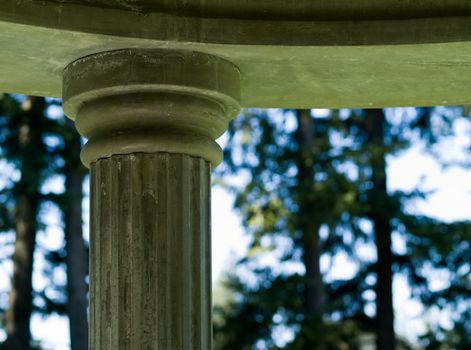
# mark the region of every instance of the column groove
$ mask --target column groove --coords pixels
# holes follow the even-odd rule
[[[95,218],[92,223],[91,248],[91,280],[96,281],[91,290],[91,349],[135,349],[182,350],[197,349],[206,350],[211,349],[211,306],[209,198],[210,163],[200,158],[186,155],[159,152],[155,153],[135,153],[100,159],[91,165],[91,199]]]

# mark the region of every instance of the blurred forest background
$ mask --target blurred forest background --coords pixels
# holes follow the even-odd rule
[[[215,172],[214,182],[235,196],[234,208],[240,216],[248,243],[247,252],[227,268],[215,287],[214,324],[214,350],[312,349],[327,350],[471,349],[471,221],[446,221],[424,215],[413,204],[434,193],[420,183],[410,192],[389,189],[388,160],[414,147],[420,147],[423,153],[434,158],[443,169],[454,167],[469,169],[471,162],[471,123],[468,110],[461,107],[349,110],[332,110],[317,114],[309,110],[245,110],[232,124],[226,136],[225,161]],[[87,170],[80,164],[79,154],[82,141],[71,122],[62,115],[59,100],[54,99],[0,94],[0,267],[8,272],[9,281],[0,281],[0,308],[4,336],[0,350],[52,349],[31,336],[31,316],[57,314],[69,318],[71,350],[87,350],[88,240],[83,228]],[[394,331],[394,320],[402,310],[393,307],[393,279],[398,276],[403,277],[413,298],[422,305],[424,331],[412,342]],[[332,272],[339,256],[354,271],[352,276],[341,277]],[[460,138],[459,147],[443,148],[444,142],[453,143],[457,130],[468,130],[465,142]],[[51,213],[58,217],[61,237],[50,237]],[[53,249],[47,242],[52,239],[61,241]],[[439,317],[428,317],[432,311]]]

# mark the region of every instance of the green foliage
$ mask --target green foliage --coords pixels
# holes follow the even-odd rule
[[[0,234],[13,236],[15,229],[15,204],[20,196],[26,196],[31,201],[37,201],[36,232],[47,232],[47,226],[43,219],[43,212],[54,205],[65,211],[74,199],[66,187],[62,192],[48,190],[48,182],[53,181],[60,183],[67,171],[73,170],[83,175],[87,172],[80,162],[79,153],[75,148],[72,153],[69,146],[77,140],[80,147],[80,138],[77,133],[72,122],[67,120],[63,114],[50,113],[51,110],[60,108],[60,100],[45,98],[30,98],[25,96],[0,94],[0,165],[2,169],[0,184]],[[46,263],[44,267],[43,278],[50,279],[43,290],[34,290],[32,297],[34,311],[45,315],[52,313],[64,314],[67,297],[65,285],[54,278],[56,269],[65,269],[65,252],[63,248],[58,251],[50,251],[38,244],[34,247],[45,257]],[[34,131],[35,139],[28,143],[27,147],[22,146],[22,140],[28,135],[28,128]],[[1,259],[11,259],[12,247],[4,245],[2,249]],[[6,310],[9,290],[1,291],[3,303],[0,308]],[[31,115],[31,99],[35,100],[35,115]]]
[[[439,304],[461,315],[464,320],[456,320],[456,329],[470,323],[462,307],[469,304],[470,222],[448,223],[409,212],[410,204],[428,195],[418,189],[407,193],[403,191],[378,191],[372,170],[385,160],[422,141],[428,153],[445,162],[435,144],[444,138],[453,136],[454,121],[462,116],[460,108],[421,108],[402,112],[387,110],[382,138],[372,142],[369,122],[363,111],[331,111],[328,117],[314,117],[308,129],[302,130],[298,111],[268,112],[256,110],[248,110],[231,125],[228,143],[225,149],[225,162],[218,172],[228,178],[237,176],[247,181],[240,187],[240,181],[228,181],[224,184],[236,194],[235,207],[240,213],[245,230],[251,239],[247,256],[241,259],[225,283],[225,287],[231,294],[230,302],[215,308],[215,349],[307,349],[316,344],[333,349],[355,349],[357,335],[375,329],[375,319],[364,310],[373,302],[367,295],[374,291],[377,282],[375,262],[360,256],[358,248],[375,246],[371,221],[379,215],[388,219],[390,233],[404,242],[406,253],[393,251],[391,266],[393,272],[407,275],[414,296],[422,301],[426,307]],[[317,237],[324,257],[331,259],[341,253],[346,254],[358,270],[353,278],[338,280],[322,277],[328,300],[321,318],[315,317],[306,310],[306,262],[304,255],[306,237]],[[430,276],[439,269],[447,270],[450,277],[448,287],[438,290],[430,290]],[[289,335],[280,341],[280,331]]]
[[[236,276],[231,277],[232,289],[238,293],[224,318],[226,327],[216,324],[215,335],[221,333],[226,342],[221,348],[251,348],[260,344],[261,348],[277,349],[274,338],[281,327],[296,332],[296,339],[287,347],[295,349],[318,343],[330,344],[334,350],[337,341],[342,342],[340,335],[344,329],[348,339],[357,327],[347,327],[351,318],[369,321],[363,310],[364,299],[358,298],[358,302],[345,304],[342,300],[346,294],[333,292],[353,287],[332,283],[329,295],[329,314],[348,305],[349,312],[341,315],[344,322],[332,322],[328,325],[317,316],[306,312],[305,294],[307,279],[301,272],[291,273],[290,268],[303,266],[304,239],[311,235],[317,236],[321,226],[330,233],[323,244],[331,256],[343,252],[351,254],[351,241],[344,233],[356,230],[365,239],[369,239],[351,218],[357,214],[359,209],[357,204],[358,190],[354,179],[350,177],[347,170],[338,168],[347,163],[343,154],[348,145],[333,146],[334,138],[344,138],[345,126],[339,115],[315,119],[312,138],[316,141],[307,149],[302,143],[299,128],[288,127],[296,122],[296,114],[290,110],[274,118],[266,113],[255,114],[250,112],[235,120],[226,154],[227,168],[221,171],[238,173],[245,171],[250,175],[247,185],[237,193],[235,207],[240,210],[244,226],[251,237],[248,255],[238,263],[254,281],[251,286]],[[261,266],[261,260],[268,255],[275,255],[281,263],[276,266]],[[215,314],[223,312],[216,308]]]
[[[38,220],[41,206],[44,202],[42,187],[54,165],[54,152],[48,152],[47,130],[54,123],[46,115],[47,106],[45,98],[13,96],[5,95],[0,101],[0,139],[1,143],[0,154],[5,168],[19,175],[6,181],[1,190],[5,200],[3,213],[6,218],[0,221],[11,224],[10,227],[3,225],[8,235],[15,231],[15,248],[13,256],[13,271],[8,309],[4,318],[7,325],[8,336],[3,346],[7,349],[18,349],[29,348],[29,343],[31,338],[29,321],[33,310],[33,291],[32,280],[34,253],[36,245],[36,235],[41,226]]]
[[[420,336],[419,340],[424,349],[431,350],[463,350],[471,348],[471,310],[468,306],[468,309],[461,313],[455,321],[452,329],[446,329],[436,324],[430,325],[426,333]]]

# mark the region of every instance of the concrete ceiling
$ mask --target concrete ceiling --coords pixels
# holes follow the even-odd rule
[[[242,104],[247,107],[322,108],[465,104],[471,103],[471,0],[410,1],[406,0],[296,0],[113,0],[1,0],[0,5],[0,91],[53,96],[60,96],[62,71],[67,64],[78,58],[101,51],[133,47],[168,47],[200,51],[220,56],[232,61],[240,68],[242,76]]]

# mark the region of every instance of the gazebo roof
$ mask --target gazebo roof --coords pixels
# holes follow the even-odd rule
[[[242,79],[242,104],[247,107],[332,107],[373,107],[419,105],[469,104],[471,92],[471,2],[464,0],[399,1],[395,0],[329,0],[257,0],[56,0],[2,0],[0,4],[0,91],[53,96],[61,96],[62,72],[66,65],[81,57],[98,52],[124,48],[150,48],[165,47],[205,52],[228,59],[239,67]]]

